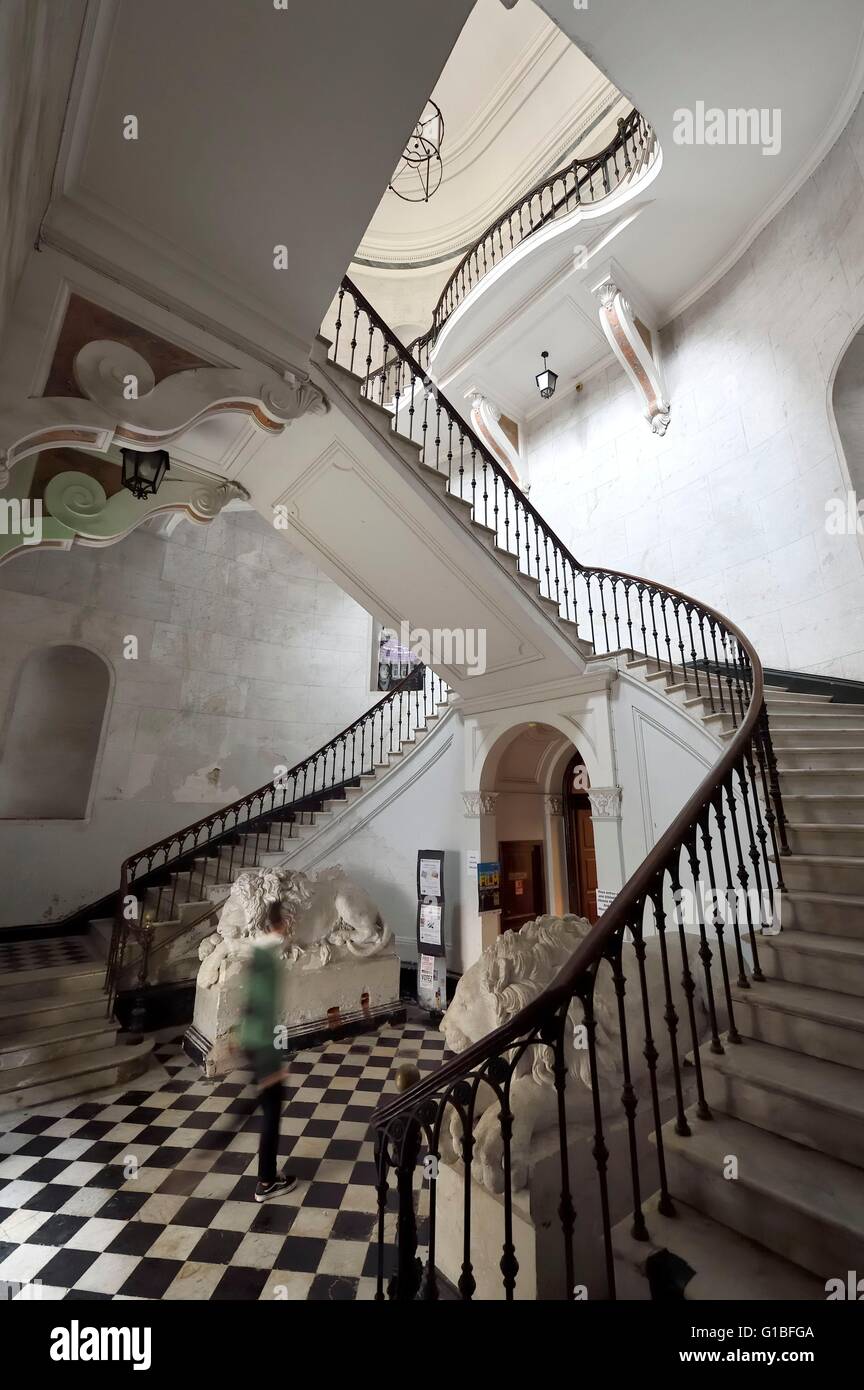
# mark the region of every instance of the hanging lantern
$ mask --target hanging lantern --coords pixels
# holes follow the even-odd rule
[[[165,449],[146,451],[124,448],[120,450],[122,455],[122,485],[137,498],[142,499],[156,494],[170,466],[169,454]]]
[[[549,355],[547,351],[543,351],[541,354],[543,361],[543,368],[536,376],[536,381],[541,397],[548,399],[552,397],[555,391],[557,383],[557,374],[548,368],[547,361]]]

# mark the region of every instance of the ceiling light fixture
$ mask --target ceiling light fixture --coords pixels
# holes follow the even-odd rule
[[[437,104],[429,99],[411,135],[388,187],[399,197],[408,202],[428,202],[441,184],[443,169],[441,155],[444,133],[443,115]]]
[[[541,354],[543,361],[543,368],[536,376],[536,383],[541,396],[545,399],[551,398],[555,391],[557,383],[557,374],[548,368],[547,361],[549,354],[545,349]]]

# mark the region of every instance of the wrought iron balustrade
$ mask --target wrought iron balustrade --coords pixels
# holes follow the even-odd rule
[[[417,443],[421,461],[446,479],[449,492],[471,503],[474,519],[493,531],[496,542],[555,604],[567,631],[602,655],[640,658],[724,726],[730,738],[715,764],[548,988],[506,1023],[374,1113],[379,1204],[377,1297],[439,1297],[437,1175],[449,1153],[462,1177],[462,1257],[457,1292],[469,1300],[476,1290],[472,1221],[475,1126],[481,1107],[497,1118],[501,1204],[501,1295],[513,1299],[519,1271],[514,1240],[511,1091],[529,1060],[545,1068],[555,1092],[560,1180],[558,1213],[563,1297],[575,1297],[580,1271],[580,1227],[570,1166],[569,1109],[591,1097],[593,1179],[579,1190],[579,1207],[592,1206],[602,1232],[602,1288],[595,1282],[589,1297],[616,1297],[612,1236],[623,1181],[632,1235],[646,1240],[645,1198],[658,1191],[660,1212],[674,1212],[664,1153],[664,1125],[669,1119],[680,1137],[690,1135],[690,1113],[710,1119],[700,1052],[744,1045],[735,1023],[735,992],[760,983],[758,934],[775,916],[782,887],[782,854],[788,851],[786,824],[764,697],[763,671],[756,650],[736,625],[693,597],[638,576],[580,563],[348,278],[341,285],[331,359],[354,374],[363,395],[390,410],[394,432]],[[614,1056],[598,1057],[597,1010],[600,998],[618,1012]],[[572,1072],[575,1029],[584,1038],[589,1087],[576,1080]],[[662,976],[662,1001],[651,1001],[646,960],[652,951]],[[429,1197],[428,1235],[418,1241],[416,1200],[425,1185]],[[391,1198],[397,1204],[396,1246],[384,1235]],[[379,365],[387,361],[394,388],[389,402]],[[645,1156],[648,1131],[653,1132],[653,1158]]]
[[[633,178],[653,161],[657,146],[653,130],[639,112],[633,108],[626,117],[619,118],[615,135],[605,147],[590,156],[576,158],[542,179],[500,214],[467,250],[451,273],[436,303],[429,328],[407,345],[408,350],[424,368],[428,366],[432,350],[442,329],[452,314],[487,274],[529,238],[557,219],[575,211],[581,205],[592,205],[607,197],[629,179]],[[387,362],[377,369],[386,377],[391,363]]]
[[[173,919],[179,902],[205,900],[208,889],[215,884],[228,885],[241,870],[256,865],[259,855],[280,850],[293,824],[309,820],[324,799],[335,798],[383,765],[389,754],[400,751],[446,703],[449,688],[437,674],[425,666],[419,687],[416,668],[341,732],[294,767],[276,770],[273,779],[245,796],[167,836],[126,859],[121,870],[121,882],[105,982],[113,1006],[129,941],[148,942],[148,923]]]

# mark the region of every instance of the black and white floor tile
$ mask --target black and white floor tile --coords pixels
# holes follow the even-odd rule
[[[395,1067],[410,1060],[425,1074],[445,1058],[443,1036],[417,1020],[296,1055],[286,1093],[279,1148],[284,1162],[300,1178],[294,1192],[261,1205],[254,1203],[259,1122],[247,1073],[237,1072],[221,1082],[206,1082],[180,1050],[178,1035],[157,1042],[154,1068],[124,1089],[51,1103],[31,1112],[0,1116],[0,1291],[6,1298],[255,1300],[260,1299],[369,1299],[375,1294],[377,1196],[369,1117],[384,1093],[395,1092]],[[396,1221],[392,1211],[386,1217],[389,1239]]]
[[[87,963],[93,964],[94,958],[86,937],[69,935],[47,938],[0,943],[0,973],[29,971]]]

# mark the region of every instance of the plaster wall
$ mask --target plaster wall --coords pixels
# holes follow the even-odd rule
[[[112,547],[23,553],[0,569],[0,732],[6,727],[22,661],[33,651],[55,643],[82,645],[102,656],[113,674],[113,687],[97,763],[90,816],[80,820],[0,820],[0,849],[4,887],[0,924],[21,925],[54,920],[116,887],[123,857],[265,783],[279,764],[292,766],[324,743],[380,697],[369,690],[371,618],[253,511],[227,511],[206,527],[183,520],[169,537],[146,526]],[[126,659],[129,637],[137,640],[137,658]]]
[[[617,366],[588,379],[579,395],[562,381],[556,398],[533,416],[523,434],[534,503],[581,561],[614,567],[677,587],[709,603],[743,627],[767,665],[864,679],[864,567],[860,535],[831,533],[826,525],[828,501],[848,496],[861,465],[846,456],[833,419],[832,396],[836,366],[864,318],[864,105],[859,105],[848,126],[813,175],[721,280],[659,334],[672,408],[672,422],[664,438],[651,435],[634,391]]]

